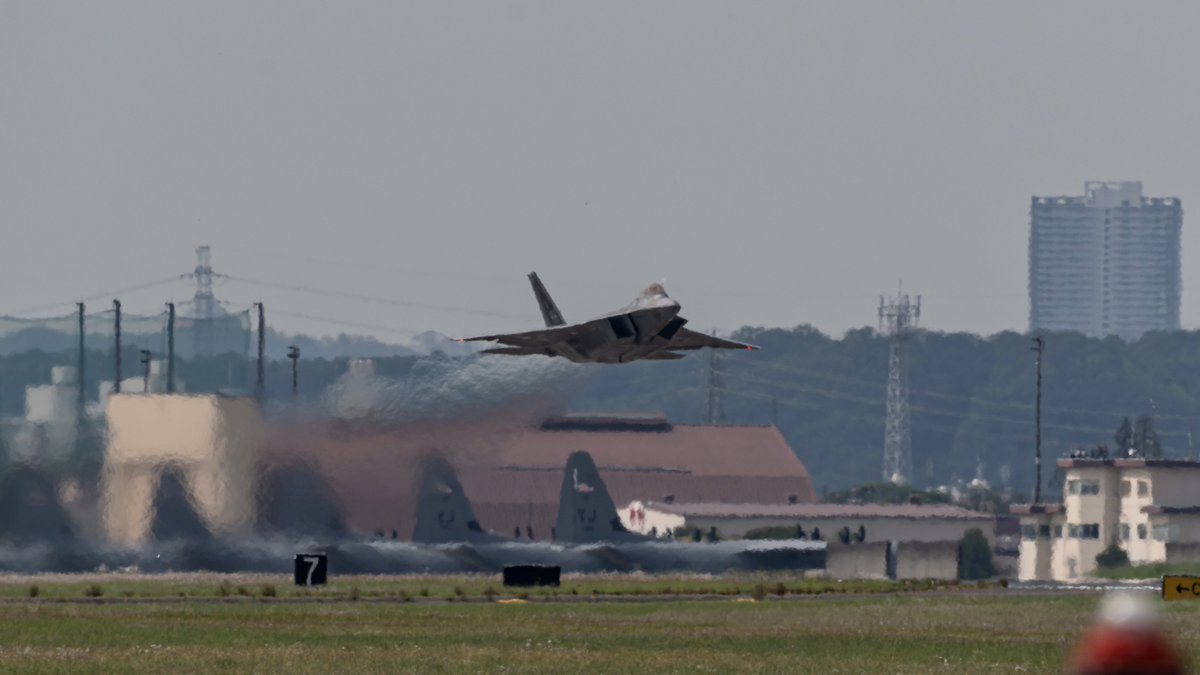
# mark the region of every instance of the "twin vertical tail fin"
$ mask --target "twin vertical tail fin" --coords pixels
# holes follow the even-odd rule
[[[561,313],[535,271],[528,274],[531,284],[544,320],[547,327],[554,327],[566,325],[566,323]]]

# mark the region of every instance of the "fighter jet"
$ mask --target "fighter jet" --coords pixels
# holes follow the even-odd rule
[[[698,333],[683,327],[688,321],[679,315],[680,304],[669,297],[660,283],[652,283],[631,303],[622,309],[586,322],[568,325],[537,274],[533,272],[528,275],[547,328],[528,332],[488,335],[460,339],[460,341],[493,341],[505,346],[483,350],[491,354],[559,356],[578,363],[626,363],[638,360],[671,360],[685,357],[680,352],[707,347],[729,349],[757,350],[757,346]]]

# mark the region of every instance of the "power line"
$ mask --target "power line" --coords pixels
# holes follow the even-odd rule
[[[239,276],[227,275],[228,280],[257,286],[343,299],[347,299],[406,308],[416,308],[444,312],[527,321],[528,317],[485,310],[431,304],[339,291],[328,290],[293,284],[288,284],[248,278]]]
[[[823,378],[838,383],[852,384],[877,389],[887,389],[885,384],[847,375],[824,372],[775,361],[760,362],[739,359],[736,363],[738,367],[744,366],[778,372],[786,372],[802,376]],[[910,396],[934,398],[966,402],[973,404],[992,407],[1010,408],[1024,412],[1034,412],[1034,404],[992,400],[975,396],[909,388]],[[1117,411],[1097,409],[1085,409],[1042,406],[1044,412],[1109,418],[1127,416],[1129,411]],[[1154,418],[1160,420],[1195,421],[1200,412],[1195,415],[1178,415],[1155,413]]]
[[[761,378],[749,377],[742,373],[724,371],[732,378],[760,386],[779,388],[805,394],[810,394],[830,399],[873,406],[885,405],[886,401],[880,399],[854,395],[831,390],[767,380]],[[1030,427],[1034,424],[1031,419],[1006,417],[998,415],[984,414],[977,411],[965,411],[916,405],[910,405],[911,411],[939,416],[994,422]],[[1042,427],[1066,431],[1109,434],[1112,430],[1106,428],[1054,423],[1043,423]],[[1160,435],[1187,435],[1182,431],[1172,432],[1164,431]]]
[[[97,293],[73,300],[25,308],[3,313],[8,316],[12,316],[35,313],[64,306],[74,305],[81,301],[86,302],[102,299],[173,283],[180,281],[177,275],[163,279],[146,282],[117,289]]]
[[[329,325],[334,325],[372,330],[408,337],[415,335],[414,331],[407,331],[384,325],[351,321],[299,312],[290,312],[276,309],[272,306],[271,315],[312,321]]]

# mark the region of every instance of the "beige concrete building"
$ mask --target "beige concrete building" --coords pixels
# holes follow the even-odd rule
[[[980,528],[991,544],[994,537],[995,517],[948,504],[905,505],[845,504],[745,504],[711,503],[686,504],[633,501],[618,510],[625,528],[637,532],[662,534],[680,527],[707,532],[714,526],[722,537],[738,538],[755,529],[770,527],[801,527],[807,537],[818,529],[823,540],[835,541],[843,527],[863,535],[863,542],[923,542],[960,541],[968,529]]]
[[[222,535],[239,535],[252,529],[255,514],[254,493],[255,469],[263,437],[263,426],[258,406],[252,399],[211,395],[141,394],[112,394],[106,401],[108,436],[102,484],[102,511],[106,537],[113,544],[132,547],[146,542],[153,515],[153,500],[160,478],[167,469],[178,473],[192,505],[210,532]]]
[[[1021,580],[1073,581],[1086,577],[1096,569],[1096,555],[1115,542],[1125,551],[1133,565],[1170,561],[1174,550],[1200,541],[1200,462],[1188,460],[1071,458],[1058,460],[1058,466],[1065,471],[1062,504],[1033,504],[1014,507],[1014,512],[1020,515],[1022,529],[1019,576]]]

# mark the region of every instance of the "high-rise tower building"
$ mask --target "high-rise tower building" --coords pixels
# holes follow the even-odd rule
[[[1083,196],[1032,197],[1030,217],[1029,264],[1030,330],[1077,331],[1090,336],[1114,335],[1134,341],[1147,331],[1180,329],[1181,264],[1180,253],[1182,210],[1179,198],[1144,198],[1141,182],[1110,182],[1086,181]]]

